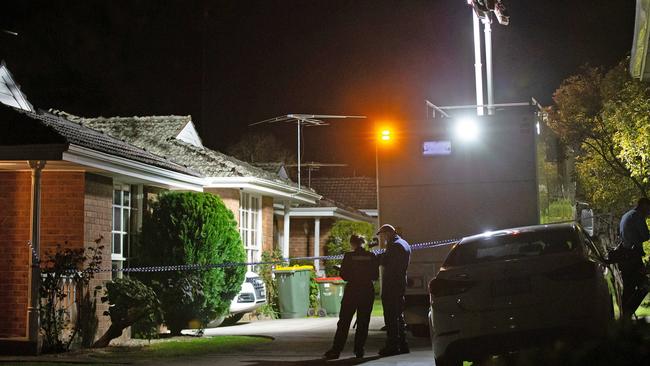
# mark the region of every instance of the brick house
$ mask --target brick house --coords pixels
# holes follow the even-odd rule
[[[125,141],[156,154],[185,165],[198,172],[204,177],[203,190],[220,196],[226,205],[235,215],[246,251],[248,261],[260,261],[262,252],[278,248],[287,256],[290,254],[290,236],[283,233],[291,231],[291,211],[302,205],[315,205],[321,196],[312,190],[304,187],[299,189],[297,185],[288,179],[204,146],[195,128],[190,116],[164,116],[92,118],[84,118],[57,111],[58,115]],[[281,217],[275,218],[278,208],[283,211]]]
[[[99,242],[103,246],[103,269],[122,268],[129,257],[131,239],[141,225],[142,215],[150,198],[165,190],[183,190],[206,191],[220,195],[240,223],[240,229],[250,261],[259,259],[261,250],[272,248],[274,235],[274,201],[290,207],[299,204],[314,204],[321,197],[311,190],[301,190],[289,181],[212,150],[204,148],[189,117],[149,118],[142,122],[143,130],[153,129],[158,135],[142,135],[143,139],[159,139],[164,143],[141,146],[144,142],[135,138],[137,130],[126,128],[121,134],[110,130],[107,120],[88,121],[61,113],[34,111],[3,63],[0,68],[0,126],[5,133],[0,136],[0,239],[0,306],[4,311],[0,315],[0,352],[33,353],[38,351],[38,332],[36,312],[28,312],[31,302],[38,303],[37,285],[32,285],[31,270],[30,239],[42,258],[58,244],[74,248],[83,248]],[[98,299],[97,317],[100,322],[97,336],[101,336],[108,326],[108,318],[102,315],[106,308]],[[116,272],[104,272],[97,275],[90,288],[112,279]]]
[[[38,351],[38,323],[30,304],[38,302],[37,283],[31,280],[40,276],[31,266],[30,241],[42,258],[59,243],[74,249],[104,244],[102,269],[118,269],[128,263],[131,239],[140,227],[149,199],[166,190],[186,190],[210,192],[219,195],[235,215],[249,261],[259,260],[262,251],[279,248],[285,255],[308,255],[311,250],[305,236],[305,228],[311,231],[320,245],[311,247],[314,255],[321,253],[329,228],[336,219],[371,220],[368,216],[342,204],[324,199],[313,190],[298,186],[288,179],[204,147],[189,116],[170,116],[111,118],[83,118],[56,111],[35,111],[2,62],[0,66],[0,127],[4,132],[0,137],[0,285],[0,344],[0,352],[33,353]],[[98,336],[102,336],[110,320],[102,315],[106,308],[97,298]],[[120,272],[107,271],[97,275],[90,288],[110,280]]]
[[[0,350],[15,353],[34,353],[38,351],[38,312],[28,310],[38,302],[37,282],[31,280],[41,277],[37,270],[30,270],[32,259],[29,244],[43,257],[58,244],[73,248],[83,248],[99,242],[103,246],[103,259],[111,258],[111,253],[121,253],[128,248],[129,236],[128,227],[133,220],[123,220],[128,217],[134,218],[143,208],[132,204],[141,193],[132,187],[147,187],[151,190],[176,189],[202,191],[203,180],[200,174],[186,167],[102,133],[47,112],[36,112],[27,104],[20,103],[9,108],[6,94],[0,105],[0,128],[4,131],[0,139],[0,265],[0,337]],[[97,299],[98,337],[108,328],[109,319],[101,314],[107,307]],[[104,272],[96,275],[90,289],[112,278],[111,272]],[[110,269],[111,261],[104,260],[102,269]],[[0,92],[11,89],[0,87]]]

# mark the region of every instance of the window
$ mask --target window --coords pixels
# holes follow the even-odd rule
[[[247,255],[247,261],[250,262],[259,261],[261,258],[261,242],[262,244],[261,227],[262,218],[261,215],[261,197],[259,196],[247,193],[241,192],[240,199],[240,233]]]
[[[560,229],[551,231],[535,231],[496,236],[484,238],[480,237],[462,243],[454,247],[445,261],[445,266],[458,266],[489,262],[502,261],[512,259],[519,259],[527,257],[535,257],[552,254],[571,252],[578,246],[578,239],[573,229]]]
[[[129,231],[131,211],[131,194],[129,186],[115,186],[113,191],[112,218],[113,225],[112,228],[112,244],[111,259],[114,261],[124,261],[128,255],[129,243]]]

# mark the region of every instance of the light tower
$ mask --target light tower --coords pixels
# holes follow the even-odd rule
[[[472,7],[475,66],[476,93],[477,115],[484,115],[485,109],[483,94],[483,77],[481,59],[481,45],[480,28],[481,22],[484,26],[485,52],[486,65],[487,103],[488,114],[493,114],[494,96],[493,90],[492,67],[491,14],[494,14],[498,22],[503,25],[509,25],[509,16],[507,11],[501,0],[466,0],[468,4]]]

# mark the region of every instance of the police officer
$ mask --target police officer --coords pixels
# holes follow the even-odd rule
[[[337,329],[334,339],[332,348],[325,353],[324,358],[329,359],[338,359],[345,344],[353,315],[357,313],[357,326],[354,343],[354,352],[357,358],[364,358],[364,346],[367,338],[369,325],[374,299],[374,290],[373,281],[378,278],[378,261],[376,255],[363,249],[364,238],[358,235],[352,234],[349,240],[353,251],[345,253],[341,266],[340,275],[347,282],[342,300]]]
[[[410,352],[408,345],[406,341],[405,330],[406,326],[403,315],[404,301],[404,294],[406,287],[406,273],[410,260],[411,249],[409,244],[397,234],[395,228],[391,225],[385,224],[380,227],[377,233],[381,244],[385,245],[386,251],[379,255],[380,259],[380,263],[383,267],[382,280],[382,302],[384,314],[384,319],[387,329],[387,338],[385,346],[378,352],[382,356],[388,356]]]
[[[624,214],[621,220],[619,229],[623,247],[631,251],[633,257],[619,264],[619,268],[621,271],[623,283],[623,292],[622,297],[624,317],[629,318],[632,316],[647,294],[646,276],[642,258],[645,254],[643,248],[643,242],[650,239],[650,232],[646,223],[646,219],[650,214],[650,200],[647,198],[640,198],[637,203],[636,207]]]

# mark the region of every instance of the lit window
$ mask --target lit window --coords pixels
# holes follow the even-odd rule
[[[262,220],[261,209],[261,197],[256,195],[242,192],[240,198],[240,233],[247,255],[247,262],[255,262],[261,260],[261,248],[262,244],[261,225]],[[250,266],[248,270],[252,270]]]
[[[129,186],[116,186],[113,191],[112,218],[112,244],[111,259],[114,261],[125,261],[129,247],[129,227],[131,211],[131,194]]]

